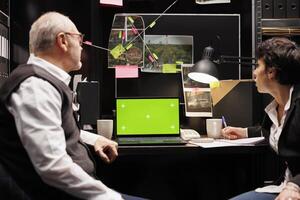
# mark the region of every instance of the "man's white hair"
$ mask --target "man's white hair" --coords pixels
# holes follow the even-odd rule
[[[43,52],[48,50],[52,48],[55,42],[57,34],[60,32],[68,31],[72,25],[76,26],[74,24],[68,17],[57,12],[47,12],[41,16],[32,24],[29,35],[29,43],[30,53]]]

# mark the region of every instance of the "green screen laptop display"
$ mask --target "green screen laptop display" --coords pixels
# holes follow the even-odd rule
[[[175,98],[160,98],[158,99],[117,99],[116,105],[117,115],[117,136],[128,135],[169,135],[179,134],[179,99]]]

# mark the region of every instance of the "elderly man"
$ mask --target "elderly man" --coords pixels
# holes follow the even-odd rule
[[[101,181],[97,180],[94,161],[85,143],[93,145],[96,153],[107,163],[113,162],[117,155],[117,143],[101,136],[79,130],[72,110],[72,93],[68,86],[70,79],[68,72],[79,70],[82,64],[80,60],[81,56],[83,35],[77,29],[73,22],[67,17],[56,12],[48,12],[40,17],[32,24],[30,32],[30,49],[32,54],[27,63],[16,68],[0,90],[0,161],[18,184],[31,199],[92,199],[99,200],[140,199],[126,195],[122,195],[104,185]]]

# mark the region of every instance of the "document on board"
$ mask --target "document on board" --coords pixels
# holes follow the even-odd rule
[[[200,142],[190,141],[189,143],[196,145],[203,148],[210,148],[219,147],[236,146],[251,146],[256,144],[264,140],[264,137],[255,137],[251,138],[246,138],[234,140],[222,139],[216,139],[211,142]]]

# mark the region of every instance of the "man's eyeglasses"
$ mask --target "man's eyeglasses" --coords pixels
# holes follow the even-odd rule
[[[78,40],[80,45],[82,46],[84,35],[85,34],[79,33],[74,33],[68,32],[64,32],[64,34],[73,36],[77,36]]]

